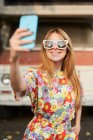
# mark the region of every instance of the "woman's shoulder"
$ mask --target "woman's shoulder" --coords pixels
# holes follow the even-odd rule
[[[37,76],[40,72],[40,66],[36,65],[38,66],[32,66],[28,68],[27,72],[28,74]]]
[[[30,67],[29,67],[27,71],[30,72],[36,72],[38,70],[38,66],[32,66]]]

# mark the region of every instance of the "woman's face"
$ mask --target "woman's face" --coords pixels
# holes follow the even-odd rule
[[[53,46],[54,47],[50,49],[46,49],[46,53],[48,58],[54,62],[62,62],[62,61],[66,54],[66,50],[68,49],[64,48],[66,49],[59,49],[56,43],[54,43]],[[53,33],[49,36],[48,40],[54,40],[55,41],[60,40],[64,40],[61,35],[56,33],[55,31],[54,33]]]

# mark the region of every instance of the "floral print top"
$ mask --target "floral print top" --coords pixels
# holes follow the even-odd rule
[[[76,136],[75,132],[71,131],[71,121],[74,117],[75,111],[75,104],[76,94],[70,81],[65,76],[63,71],[57,72],[54,76],[51,82],[50,82],[46,72],[42,72],[36,68],[30,68],[24,77],[24,80],[25,78],[27,84],[27,88],[26,95],[28,95],[29,96],[31,100],[31,104],[32,110],[33,111],[35,115],[34,117],[28,125],[26,130],[24,136],[23,140],[76,140],[77,138],[77,134]]]

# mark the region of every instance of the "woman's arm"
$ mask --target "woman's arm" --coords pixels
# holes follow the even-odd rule
[[[18,96],[24,96],[25,94],[26,88],[26,84],[24,80],[22,80],[22,78],[19,66],[19,62],[17,61],[15,62],[11,62],[10,67],[10,77],[11,85],[13,90],[16,94],[19,93],[20,95]]]
[[[82,106],[79,106],[81,107],[77,110],[76,111],[76,115],[75,126],[71,128],[73,129],[71,130],[74,130],[78,136],[81,128],[81,116],[82,110]]]
[[[75,122],[76,129],[76,133],[79,134],[81,127],[81,116],[82,110],[82,106],[80,106],[80,107],[76,112],[76,124]]]
[[[17,29],[13,35],[10,39],[10,77],[11,85],[15,93],[19,93],[22,97],[25,93],[26,89],[26,83],[23,79],[22,81],[21,74],[19,66],[19,62],[20,52],[24,51],[28,51],[28,50],[21,47],[22,44],[30,43],[31,41],[20,40],[20,38],[26,36],[26,35],[30,35],[32,33],[30,32],[26,29]]]

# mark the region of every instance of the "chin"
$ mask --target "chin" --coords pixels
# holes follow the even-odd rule
[[[62,61],[63,59],[63,57],[54,57],[56,58],[50,57],[51,60],[57,62],[58,61]]]
[[[51,59],[51,61],[56,62],[62,62],[62,59]]]

